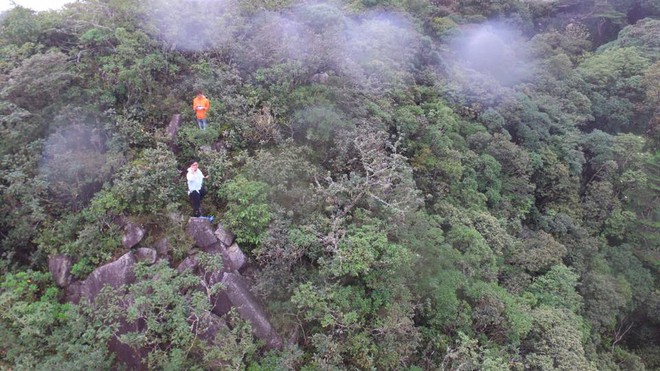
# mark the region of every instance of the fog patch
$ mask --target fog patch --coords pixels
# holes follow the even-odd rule
[[[382,13],[372,15],[362,19],[349,22],[343,34],[343,39],[339,40],[338,46],[343,52],[336,62],[346,75],[352,76],[356,80],[362,80],[366,83],[388,84],[411,77],[407,74],[412,72],[412,63],[420,43],[420,35],[412,27],[410,23],[394,14]]]
[[[341,113],[333,107],[329,106],[318,105],[304,108],[296,112],[293,117],[292,123],[295,131],[305,133],[305,139],[314,142],[329,142],[337,131],[352,126]]]
[[[297,61],[305,63],[310,59],[317,44],[314,35],[307,26],[297,20],[285,15],[273,12],[264,12],[255,16],[251,21],[252,27],[247,31],[245,40],[248,45],[243,45],[252,57],[244,58],[246,64],[250,58],[257,68],[290,61]]]
[[[403,15],[385,12],[372,13],[358,17],[348,14],[333,3],[319,2],[313,3],[305,2],[276,12],[265,10],[254,14],[242,12],[239,2],[231,0],[207,0],[175,2],[163,0],[154,0],[147,6],[152,32],[156,33],[174,49],[197,52],[213,50],[221,50],[242,70],[250,73],[260,69],[293,62],[299,64],[295,73],[308,74],[325,73],[346,77],[357,85],[384,87],[392,83],[400,83],[409,79],[413,60],[419,47],[421,36]]]
[[[236,18],[240,10],[237,2],[230,0],[188,0],[184,1],[150,0],[145,7],[148,23],[152,26],[148,30],[154,33],[160,38],[165,41],[170,48],[182,51],[199,52],[221,47],[231,42],[237,27],[243,22]]]
[[[102,186],[105,181],[110,178],[112,170],[109,164],[105,146],[105,133],[100,129],[77,123],[66,127],[60,127],[45,140],[43,151],[38,170],[39,174],[47,180],[49,190],[61,205],[72,210],[80,210]]]
[[[451,45],[457,57],[458,65],[464,69],[473,71],[485,76],[483,78],[493,78],[503,85],[508,86],[514,85],[526,79],[530,76],[532,69],[526,42],[517,30],[501,23],[493,22],[489,22],[464,30],[463,34],[457,37]]]

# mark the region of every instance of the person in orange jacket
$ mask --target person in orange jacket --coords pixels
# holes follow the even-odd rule
[[[201,90],[196,91],[196,96],[193,101],[192,107],[196,114],[197,121],[199,128],[205,130],[207,122],[206,121],[206,116],[207,112],[210,108],[210,101],[203,94]]]

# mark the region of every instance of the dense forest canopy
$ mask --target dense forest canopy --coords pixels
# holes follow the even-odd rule
[[[622,370],[660,369],[660,3],[652,0],[467,0],[348,0],[326,1],[260,0],[81,0],[56,11],[37,12],[18,6],[0,15],[0,369],[105,369],[123,366],[107,344],[115,341],[137,352],[145,369],[193,369]],[[191,210],[182,173],[194,159],[208,176],[204,212],[233,232],[251,264],[244,273],[285,345],[267,348],[234,311],[227,314],[228,329],[210,341],[202,341],[191,328],[190,318],[212,310],[209,299],[194,290],[200,280],[173,268],[196,249],[185,229]],[[167,240],[169,261],[135,267],[136,282],[123,292],[103,291],[94,302],[71,302],[49,273],[49,258],[62,255],[71,259],[73,280],[84,280],[93,270],[131,251],[121,243],[125,221],[145,226],[141,247]],[[190,104],[197,89],[211,100],[207,130],[198,129]],[[126,318],[143,321],[138,331],[120,332]],[[167,133],[174,116],[182,121],[176,137]],[[207,268],[222,263],[202,254]]]

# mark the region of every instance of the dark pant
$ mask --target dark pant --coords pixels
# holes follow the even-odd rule
[[[201,201],[205,195],[206,193],[205,189],[203,187],[200,192],[196,191],[194,191],[189,194],[190,201],[193,209],[193,216],[198,218],[201,214]]]

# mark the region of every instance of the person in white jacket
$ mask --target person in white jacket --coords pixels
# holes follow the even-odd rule
[[[201,217],[201,201],[206,193],[202,183],[204,179],[208,178],[208,176],[205,176],[199,168],[198,162],[194,161],[190,166],[187,171],[187,175],[186,175],[188,187],[188,192],[190,200],[193,210],[193,217]]]

